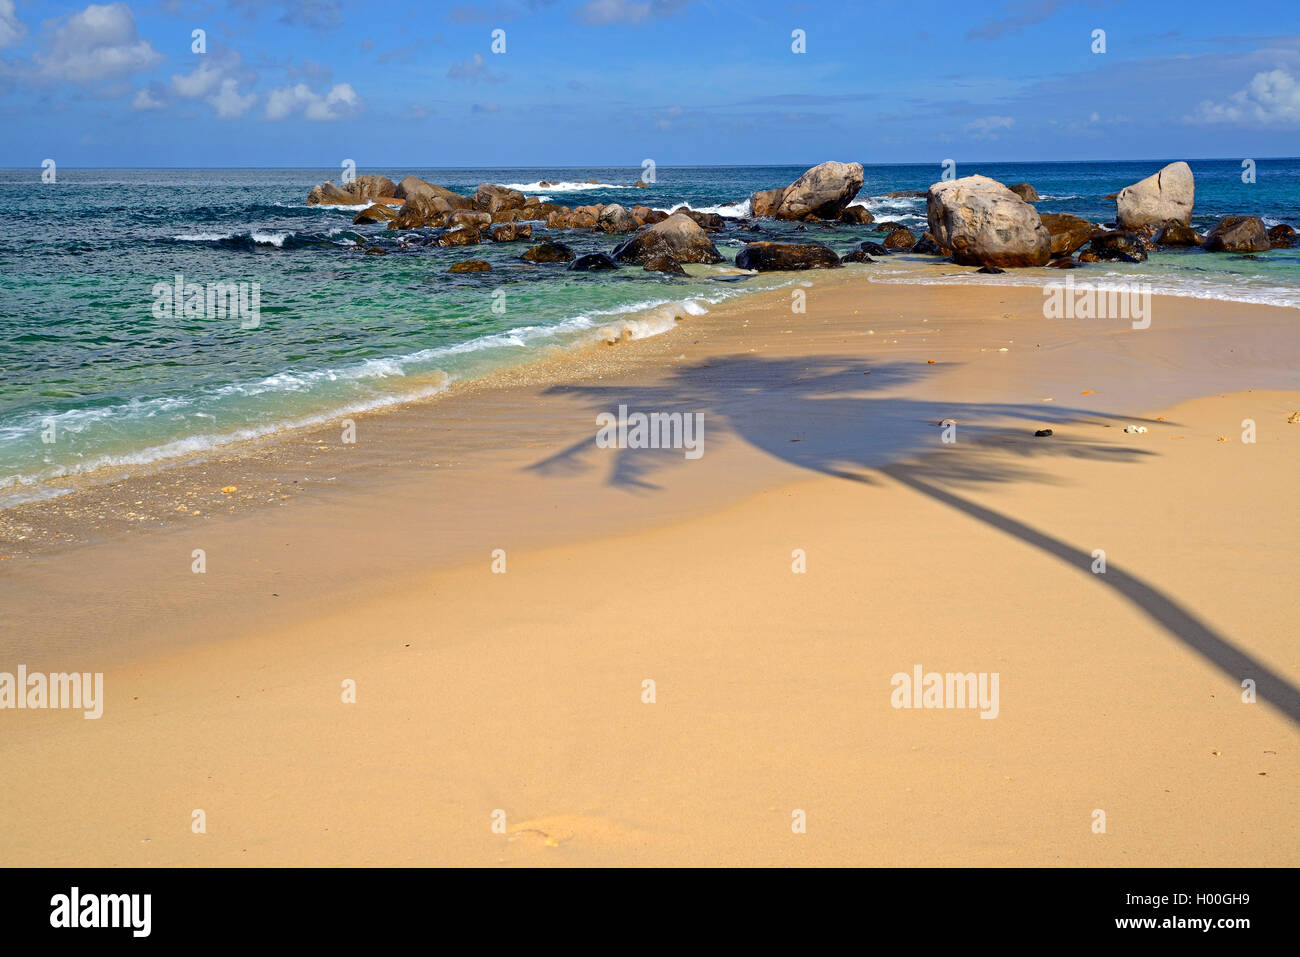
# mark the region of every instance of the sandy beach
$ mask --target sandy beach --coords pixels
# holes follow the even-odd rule
[[[104,672],[103,717],[53,710],[7,711],[1,745],[0,863],[7,865],[1256,865],[1296,866],[1300,702],[1293,575],[1300,533],[1293,478],[1300,449],[1300,345],[1294,309],[1156,296],[1149,329],[1114,320],[1045,320],[1041,287],[869,282],[870,266],[852,266],[718,306],[656,337],[566,352],[389,412],[355,416],[356,443],[343,443],[338,424],[2,513],[0,670]],[[703,450],[598,448],[597,415],[629,411],[703,414]],[[895,706],[894,675],[935,672],[998,676],[996,708]],[[918,265],[918,279],[966,269]],[[807,313],[791,313],[795,289],[807,295]]]

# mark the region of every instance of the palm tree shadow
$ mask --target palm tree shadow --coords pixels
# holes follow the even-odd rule
[[[580,398],[598,412],[633,411],[705,415],[710,446],[737,439],[797,467],[864,484],[875,484],[884,476],[1063,562],[1130,603],[1233,680],[1254,679],[1257,695],[1300,725],[1300,690],[1238,647],[1155,587],[1111,562],[1105,575],[1091,573],[1093,556],[1011,517],[963,498],[953,489],[1016,481],[1053,482],[1053,477],[1031,465],[1033,458],[1066,457],[1118,463],[1137,462],[1154,453],[1057,435],[1042,440],[1030,436],[1028,425],[1109,424],[1115,418],[1076,408],[1006,403],[958,403],[871,394],[917,380],[937,367],[895,363],[866,368],[860,357],[765,358],[746,353],[677,368],[662,384],[642,387],[570,385],[552,387],[547,394]],[[594,434],[528,467],[541,474],[562,477],[593,469],[595,454],[613,454],[607,483],[644,495],[664,490],[651,478],[656,471],[688,465],[680,453],[659,449],[596,449]],[[1015,456],[945,455],[943,422],[953,422],[963,448],[975,442]],[[1126,416],[1126,422],[1158,423]]]

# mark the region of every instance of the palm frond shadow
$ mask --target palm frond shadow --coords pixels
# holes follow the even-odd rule
[[[1172,636],[1216,666],[1236,687],[1245,679],[1254,679],[1258,696],[1300,725],[1300,690],[1149,583],[1111,561],[1105,575],[1091,574],[1092,555],[1011,517],[961,497],[957,490],[1013,481],[1055,481],[1032,460],[1062,457],[1131,464],[1155,453],[1058,435],[1038,440],[1029,435],[1030,427],[1072,424],[1112,424],[1116,418],[1070,407],[1003,403],[967,403],[872,395],[890,386],[913,381],[935,371],[937,366],[897,363],[866,368],[858,357],[766,358],[745,353],[680,367],[661,384],[642,387],[594,385],[555,386],[548,393],[583,400],[595,413],[616,411],[621,404],[631,411],[690,414],[703,412],[707,435],[706,450],[722,442],[740,441],[799,468],[868,485],[889,479],[1030,546],[1088,576],[1090,583],[1124,598]],[[612,457],[606,483],[639,494],[663,492],[654,473],[691,464],[679,454],[663,450],[597,449],[593,434],[527,467],[545,476],[564,477],[586,472]],[[974,443],[1001,455],[947,455],[940,441],[941,421],[954,419],[964,449]],[[1171,425],[1126,416],[1125,422],[1147,422],[1151,428]]]

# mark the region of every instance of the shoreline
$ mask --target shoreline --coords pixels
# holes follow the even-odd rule
[[[168,472],[193,470],[242,471],[239,464],[277,454],[286,445],[336,442],[340,423],[344,418],[365,419],[429,407],[445,400],[522,381],[536,383],[549,374],[557,383],[566,377],[565,367],[574,362],[593,375],[604,357],[596,355],[610,348],[678,332],[683,324],[699,324],[700,316],[691,314],[687,304],[708,300],[703,296],[689,296],[613,317],[606,324],[597,323],[570,342],[541,345],[535,353],[466,378],[446,376],[440,389],[410,398],[397,394],[371,401],[366,405],[312,413],[306,420],[273,426],[257,436],[230,439],[206,449],[141,463],[107,466],[88,472],[5,490],[32,488],[31,497],[0,507],[0,550],[12,558],[43,549],[51,536],[36,534],[43,542],[21,547],[40,526],[30,520],[43,509],[91,516],[98,511],[96,499],[125,501],[130,495],[116,495],[115,489],[137,489],[149,499],[185,484],[185,476],[169,483]],[[1091,272],[1080,276],[1043,269],[1021,270],[1003,277],[973,277],[973,268],[898,257],[881,263],[904,267],[903,275],[878,276],[881,271],[850,265],[839,270],[811,270],[786,274],[775,287],[739,292],[707,306],[708,313],[727,312],[757,297],[772,297],[793,287],[853,281],[901,287],[931,287],[1041,289],[1047,282],[1122,286],[1124,278],[1093,280]],[[1201,296],[1193,292],[1178,294],[1163,291],[1152,294],[1159,299],[1190,299],[1205,302],[1289,310],[1300,306]],[[658,313],[660,318],[673,311],[678,325],[629,338],[629,331]],[[144,514],[132,512],[130,519],[156,529],[176,516],[146,509]],[[222,497],[205,496],[193,504],[210,509],[224,504]],[[67,540],[67,531],[53,533],[54,540]],[[609,336],[622,330],[621,344]]]

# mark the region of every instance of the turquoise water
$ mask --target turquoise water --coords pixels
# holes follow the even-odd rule
[[[634,268],[580,275],[552,265],[526,269],[517,257],[531,242],[444,249],[415,244],[411,234],[351,223],[356,208],[306,207],[309,187],[339,173],[328,170],[60,170],[55,184],[41,184],[39,170],[0,170],[0,207],[7,223],[0,253],[0,505],[50,493],[50,482],[108,467],[145,466],[283,428],[438,392],[452,381],[535,356],[539,349],[589,339],[610,326],[645,336],[672,326],[671,310],[658,307],[690,300],[701,310],[722,299],[792,281],[790,277],[761,276],[738,283],[664,277]],[[483,182],[508,184],[567,205],[616,202],[747,215],[750,192],[792,182],[805,167],[660,168],[653,189],[631,189],[640,169],[363,170],[399,179],[408,172],[468,194]],[[1140,276],[1163,292],[1300,306],[1300,250],[1277,250],[1251,258],[1186,251],[1156,254],[1146,265],[1098,267],[1087,276]],[[1256,184],[1242,184],[1237,161],[1196,161],[1198,229],[1234,212],[1300,226],[1300,160],[1259,160]],[[1045,198],[1040,211],[1076,213],[1104,223],[1115,209],[1100,197],[1157,170],[1164,161],[1124,163],[968,164],[956,172],[1032,183]],[[173,282],[178,273],[191,283],[258,283],[261,322],[247,329],[236,319],[155,315],[155,284]],[[929,166],[869,166],[859,200],[883,219],[923,229],[924,199],[883,197],[891,191],[926,188],[940,172]],[[877,234],[869,227],[815,228],[762,221],[763,236],[729,227],[714,239],[730,259],[748,238],[815,239],[842,251]],[[557,237],[581,253],[611,250],[618,238],[568,230]],[[469,258],[487,259],[493,272],[449,276],[448,265]],[[387,256],[363,256],[356,243],[387,247]],[[997,281],[1042,281],[1030,270]],[[535,224],[534,241],[548,236]]]

